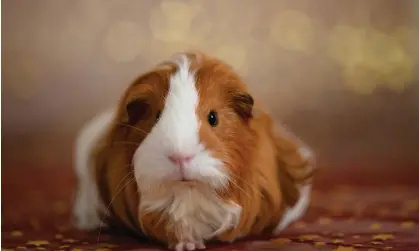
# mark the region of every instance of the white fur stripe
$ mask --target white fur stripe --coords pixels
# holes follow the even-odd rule
[[[194,73],[190,71],[190,63],[188,59],[184,54],[180,58],[176,58],[174,62],[178,65],[178,69],[176,73],[170,77],[170,85],[168,94],[166,100],[165,107],[160,120],[160,125],[164,125],[164,131],[169,152],[170,151],[178,152],[182,154],[195,154],[197,145],[199,145],[199,126],[198,119],[196,115],[196,108],[198,104],[198,93],[196,88],[195,77]]]
[[[274,235],[277,235],[283,230],[290,224],[299,219],[303,216],[306,211],[310,201],[311,187],[311,185],[305,185],[299,189],[300,193],[300,197],[297,203],[292,207],[288,207],[285,211],[280,222],[274,231]]]

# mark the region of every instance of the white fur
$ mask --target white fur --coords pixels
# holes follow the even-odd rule
[[[277,235],[292,223],[300,219],[305,213],[308,207],[310,202],[311,192],[311,184],[307,184],[309,185],[304,185],[299,187],[299,191],[300,195],[299,199],[296,204],[292,207],[288,207],[285,211],[280,222],[274,230],[274,234]],[[300,141],[299,141],[302,146],[298,150],[303,159],[307,162],[309,166],[315,166],[315,159],[311,149]],[[289,136],[293,136],[290,133]],[[297,139],[294,137],[295,141]]]
[[[181,241],[199,242],[211,238],[221,232],[235,226],[239,222],[241,210],[240,206],[232,202],[223,202],[215,195],[213,189],[201,187],[195,188],[179,185],[171,185],[164,188],[160,187],[159,191],[146,193],[141,196],[142,201],[140,210],[145,212],[162,211],[170,217],[170,224],[175,226],[180,232],[177,233]]]
[[[104,207],[99,198],[97,188],[91,172],[91,165],[90,152],[101,136],[105,133],[114,117],[114,110],[109,110],[95,117],[84,126],[80,132],[75,144],[75,172],[78,179],[77,193],[74,208],[75,223],[77,228],[89,230],[99,227],[101,221],[99,217],[98,210],[101,210],[106,213]]]
[[[310,201],[311,191],[311,185],[304,185],[306,186],[302,186],[299,190],[300,194],[300,197],[296,204],[292,207],[288,207],[285,211],[280,222],[277,226],[274,231],[274,235],[277,235],[283,230],[291,223],[301,218],[305,213],[308,207]]]
[[[300,155],[306,160],[313,160],[313,154],[311,150],[306,147],[301,147],[299,150]]]
[[[190,71],[190,64],[186,56],[182,55],[172,62],[178,65],[178,70],[170,79],[170,87],[165,101],[165,105],[160,118],[149,134],[135,152],[133,161],[134,171],[141,197],[140,209],[144,212],[163,211],[169,219],[170,224],[176,225],[176,233],[180,239],[177,249],[199,246],[198,244],[218,233],[237,224],[241,209],[238,205],[222,201],[215,193],[216,189],[223,189],[228,181],[228,172],[224,169],[223,162],[212,156],[198,136],[201,122],[196,115],[199,96],[196,88],[195,73]],[[186,178],[200,181],[201,184],[194,187],[176,182],[181,177],[177,167],[169,161],[168,156],[172,154],[193,155],[193,159],[184,166]]]

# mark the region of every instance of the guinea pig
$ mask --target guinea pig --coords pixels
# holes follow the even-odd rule
[[[303,216],[309,204],[313,174],[316,169],[315,159],[311,150],[295,136],[275,122],[258,101],[254,99],[238,74],[226,63],[201,52],[185,52],[178,54],[138,77],[126,90],[116,106],[92,119],[79,133],[75,146],[75,169],[78,179],[77,194],[74,206],[75,225],[80,229],[91,230],[105,226],[120,228],[167,244],[169,248],[177,250],[192,250],[205,248],[205,243],[212,240],[230,242],[244,237],[268,232],[277,235],[290,224]]]

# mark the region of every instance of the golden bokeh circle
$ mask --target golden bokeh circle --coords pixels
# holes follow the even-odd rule
[[[193,20],[196,16],[200,7],[196,5],[191,5],[183,2],[177,1],[163,1],[158,7],[151,12],[149,22],[150,29],[152,34],[153,38],[161,41],[170,43],[173,42],[179,42],[183,41],[187,39],[191,29],[191,25]]]
[[[222,45],[215,47],[213,51],[212,52],[214,56],[227,63],[237,70],[241,75],[247,75],[248,71],[248,67],[246,47],[244,46],[232,44],[228,44],[226,45]]]
[[[260,2],[256,1],[241,1],[239,7],[236,1],[213,0],[211,1],[207,1],[206,7],[210,10],[202,13],[205,18],[211,20],[216,28],[217,35],[218,35],[224,39],[229,38],[242,39],[246,39],[252,36],[253,31],[261,29],[258,25],[262,25],[264,17],[263,16],[263,8],[260,8]]]
[[[340,25],[336,25],[333,29],[330,34],[328,41],[329,55],[336,61],[344,67],[351,67],[363,60],[363,56],[364,44],[366,29],[358,29],[348,26]]]
[[[419,45],[418,47],[419,41],[419,29],[406,26],[399,26],[392,32],[392,36],[394,36],[398,41],[401,44],[409,51],[410,51],[415,54],[415,59],[416,63],[419,59],[418,57],[419,55]]]
[[[271,24],[269,35],[270,38],[273,43],[282,48],[287,50],[304,52],[312,49],[314,37],[314,29],[313,20],[305,13],[301,11],[293,10],[284,10],[275,16]]]
[[[396,92],[403,92],[414,78],[414,55],[410,55],[406,47],[397,36],[382,32],[371,27],[366,27],[358,28],[347,26],[336,26],[332,31],[329,40],[329,55],[341,66],[345,80],[349,88],[360,94],[371,94],[378,85],[383,85]]]
[[[107,54],[110,59],[116,62],[130,62],[134,60],[142,51],[144,47],[145,43],[144,38],[146,37],[143,31],[137,23],[129,21],[120,21],[111,25],[106,35],[104,42],[105,49]]]

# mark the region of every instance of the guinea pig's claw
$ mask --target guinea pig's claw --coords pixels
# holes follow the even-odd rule
[[[176,251],[191,251],[199,249],[204,249],[206,248],[205,244],[201,241],[192,242],[187,241],[185,242],[180,242],[173,246],[169,246],[169,248],[173,249]]]

